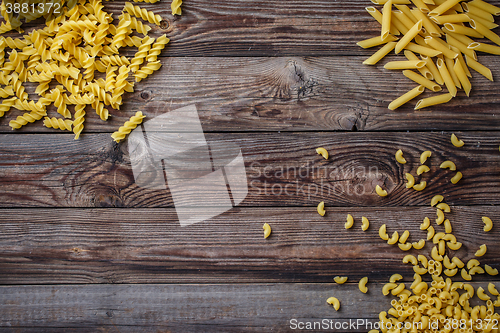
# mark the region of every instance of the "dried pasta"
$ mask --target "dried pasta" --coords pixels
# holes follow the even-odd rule
[[[362,293],[367,293],[368,289],[366,285],[368,281],[368,277],[364,277],[359,281],[358,285],[359,289]]]
[[[483,223],[485,224],[483,229],[485,232],[489,232],[492,228],[493,227],[493,223],[492,221],[489,217],[483,216],[482,219]]]
[[[271,234],[271,228],[269,224],[268,223],[264,223],[263,227],[264,233],[264,237],[265,239],[269,237]]]
[[[333,297],[329,297],[327,300],[327,303],[333,306],[336,311],[338,311],[340,308],[340,302],[337,298]]]
[[[379,196],[384,197],[388,195],[387,191],[383,189],[378,185],[376,185],[376,192]]]
[[[319,215],[324,216],[326,212],[324,208],[325,203],[323,201],[321,202],[317,205],[317,211]]]
[[[324,159],[328,159],[329,155],[327,150],[324,148],[320,147],[316,149],[316,151],[319,155],[323,156]]]
[[[401,164],[405,164],[406,162],[406,161],[403,156],[403,153],[401,149],[400,149],[396,152],[395,157],[397,162]]]
[[[182,3],[182,0],[173,0],[171,3],[172,16],[173,15],[181,15],[182,13],[181,7]]]
[[[411,173],[406,173],[405,176],[407,180],[406,187],[407,188],[411,188],[413,187],[415,183],[415,179],[414,179],[413,175],[409,174]]]
[[[475,256],[479,256],[478,257],[482,256],[486,253],[487,249],[487,248],[486,244],[482,244],[479,249],[475,252]]]
[[[142,123],[144,116],[141,111],[137,111],[135,115],[130,118],[125,124],[118,129],[119,130],[115,132],[110,136],[117,142],[118,142],[122,140],[134,129],[140,124]]]
[[[369,228],[369,220],[365,217],[363,215],[362,220],[362,230],[365,231]]]
[[[349,229],[353,226],[354,222],[354,220],[351,214],[348,214],[347,217],[347,221],[344,226],[345,226],[345,229]]]
[[[345,277],[336,276],[335,278],[334,276],[334,281],[338,284],[344,284],[348,279],[348,277],[344,276]]]

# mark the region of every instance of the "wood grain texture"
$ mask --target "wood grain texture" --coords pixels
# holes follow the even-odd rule
[[[87,107],[83,136],[87,133],[115,131],[137,111],[142,111],[149,119],[188,105],[196,105],[204,131],[334,131],[467,130],[495,130],[499,128],[500,82],[491,82],[478,74],[473,73],[471,98],[467,98],[462,91],[449,103],[417,111],[413,110],[416,100],[395,111],[388,110],[387,106],[392,100],[415,87],[415,83],[404,77],[400,71],[390,71],[382,68],[385,61],[376,66],[365,66],[360,63],[374,50],[368,50],[365,56],[347,57],[213,58],[162,58],[163,67],[147,79],[135,85],[135,93],[126,93],[123,106],[120,111],[109,108],[111,116],[107,122],[102,121],[91,107]],[[0,132],[13,133],[8,122],[24,112],[13,109],[0,119]],[[480,56],[480,60],[492,70],[494,77],[500,77],[500,57]],[[33,133],[44,132],[57,133],[61,131],[45,128],[41,120],[14,132]],[[51,105],[48,109],[49,116],[61,117]],[[34,92],[34,86],[27,84],[27,92]],[[432,92],[425,92],[421,97],[434,96]],[[36,93],[29,96],[37,101]],[[392,60],[401,58],[391,55]]]
[[[232,284],[190,285],[96,285],[24,286],[0,287],[0,310],[2,314],[0,322],[2,332],[63,332],[62,327],[68,332],[229,332],[293,332],[298,330],[293,319],[305,326],[306,322],[326,323],[327,327],[317,326],[315,332],[367,332],[378,319],[378,312],[389,310],[391,297],[381,296],[382,284],[368,283],[368,294],[363,294],[357,289],[357,285],[349,283],[341,286],[332,284]],[[341,302],[341,309],[337,312],[325,300],[334,294]],[[472,283],[475,288],[481,286],[486,289],[486,283]],[[485,304],[473,298],[471,304]],[[336,323],[340,329],[335,329]]]
[[[498,140],[498,132],[457,133],[467,144],[462,148],[455,148],[450,141],[450,133],[375,133],[301,133],[222,133],[207,133],[206,138],[209,143],[213,157],[231,153],[230,147],[239,147],[243,155],[247,175],[248,193],[241,206],[302,206],[315,207],[319,201],[325,201],[328,206],[412,206],[427,205],[434,194],[444,194],[449,204],[460,205],[496,204],[500,192]],[[70,134],[41,134],[37,135],[0,135],[0,207],[173,207],[170,189],[149,189],[138,186],[134,179],[129,159],[127,143],[115,144],[109,134],[93,134],[75,142]],[[408,171],[415,175],[422,150],[430,150],[433,154],[430,160],[431,171],[417,178],[428,182],[427,188],[421,192],[406,189],[404,176]],[[455,173],[438,167],[445,160],[453,160],[465,177],[455,186],[449,180]],[[408,163],[403,165],[396,162],[394,156],[397,149],[404,150]],[[314,151],[320,145],[330,152],[330,160],[325,160]],[[382,199],[374,191],[376,185],[381,185],[391,194]],[[182,160],[177,167],[181,170],[192,168],[189,160]],[[197,196],[195,192],[183,194],[185,199],[197,202]],[[198,189],[204,193],[211,193],[212,187]]]
[[[204,222],[184,227],[180,227],[175,209],[3,209],[0,219],[0,284],[64,284],[87,283],[241,283],[272,282],[332,282],[334,275],[347,276],[354,282],[367,275],[371,281],[385,282],[394,272],[413,277],[412,267],[401,262],[405,254],[423,254],[429,257],[433,244],[429,241],[422,250],[401,251],[397,246],[391,246],[379,238],[378,228],[386,223],[388,233],[410,231],[409,241],[413,242],[427,237],[419,227],[426,215],[434,222],[436,209],[429,207],[388,208],[327,207],[327,216],[321,217],[314,208],[248,208],[238,207]],[[463,245],[461,249],[449,252],[465,261],[472,259],[480,244],[487,244],[488,250],[480,262],[500,268],[500,255],[498,247],[500,208],[487,206],[465,207],[452,207],[452,212],[446,215],[451,221],[454,235]],[[487,215],[494,221],[494,228],[486,234],[480,217]],[[354,228],[346,230],[344,225],[348,212],[355,218]],[[268,222],[272,228],[272,236],[264,240],[262,225]],[[369,218],[370,228],[364,233],[361,229],[361,216]],[[493,277],[476,275],[473,281],[498,280],[498,276]],[[444,227],[432,223],[437,231],[444,231]]]

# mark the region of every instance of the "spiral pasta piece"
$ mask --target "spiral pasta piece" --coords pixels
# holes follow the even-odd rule
[[[142,34],[147,35],[151,28],[149,25],[145,25],[140,21],[138,21],[136,17],[132,17],[129,13],[124,13],[118,18],[121,20],[126,20],[131,22],[130,27],[132,29]]]
[[[130,14],[147,21],[153,24],[159,25],[162,20],[161,16],[138,6],[135,6],[131,3],[126,1],[124,9]]]
[[[3,100],[1,104],[0,102],[0,117],[2,117],[6,114],[5,113],[9,111],[10,109],[15,103],[17,99],[17,97],[11,97],[13,98]]]
[[[116,33],[111,44],[111,47],[119,48],[123,46],[124,44],[124,40],[126,36],[130,35],[131,31],[132,30],[128,27],[131,25],[131,21],[128,21],[123,19],[119,21],[119,22]]]
[[[167,38],[165,34],[156,39],[155,43],[154,43],[149,51],[148,55],[145,59],[149,62],[153,62],[157,60],[157,56],[160,55],[161,52],[169,41],[171,41]]]
[[[171,4],[172,15],[181,15],[182,13],[181,8],[182,0],[173,0]]]
[[[90,94],[85,94],[81,95],[78,94],[74,95],[69,95],[71,96],[64,95],[64,100],[66,104],[73,104],[77,105],[84,104],[89,104],[93,103],[95,98],[94,95]]]
[[[161,66],[160,60],[156,60],[158,61],[150,62],[144,66],[135,73],[135,78],[136,82],[140,82],[140,81],[153,73],[153,72],[158,70]]]
[[[72,131],[72,127],[73,121],[67,119],[63,119],[54,117],[50,118],[49,117],[45,117],[44,123],[45,127],[71,131]]]
[[[75,112],[74,116],[75,118],[73,122],[73,132],[75,135],[75,140],[79,139],[79,137],[84,127],[83,123],[84,123],[86,113],[85,110],[86,105],[80,104],[79,104],[75,106]]]
[[[14,95],[14,92],[12,87],[11,86],[7,86],[4,88],[0,88],[0,97],[2,98],[6,98],[6,97]]]
[[[131,72],[135,73],[139,68],[139,67],[144,61],[151,47],[151,45],[154,41],[154,39],[147,36],[143,39],[143,44],[139,47],[134,57],[131,61],[130,67],[129,67]]]
[[[46,115],[45,109],[44,111],[33,111],[29,113],[25,113],[21,116],[19,116],[14,120],[9,121],[9,126],[13,129],[18,129],[28,124],[28,123],[32,123],[36,121],[41,119],[44,115],[45,117]]]
[[[92,102],[92,106],[98,115],[100,116],[101,120],[107,120],[109,115],[109,111],[104,107],[104,103],[99,100],[95,100],[93,104]]]
[[[111,136],[114,140],[114,141],[118,142],[122,140],[134,129],[140,124],[142,123],[144,116],[141,111],[137,111],[135,115],[131,117],[129,121],[125,122],[125,124],[121,127],[120,127],[118,131],[114,132]]]

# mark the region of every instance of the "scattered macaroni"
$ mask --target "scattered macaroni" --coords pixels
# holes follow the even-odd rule
[[[430,225],[430,221],[428,217],[425,217],[422,224],[420,226],[420,230],[426,230],[428,229]]]
[[[409,231],[407,230],[405,230],[401,236],[400,235],[399,242],[402,244],[406,243],[407,240],[410,235]]]
[[[485,224],[483,229],[486,233],[487,232],[491,230],[493,226],[493,222],[492,221],[489,217],[483,216],[482,219],[483,223]]]
[[[421,175],[423,173],[429,172],[430,170],[430,168],[426,165],[422,165],[417,168],[417,175]]]
[[[348,214],[347,217],[347,222],[345,224],[345,229],[349,229],[353,226],[354,220],[351,214]]]
[[[365,231],[369,228],[369,220],[365,217],[363,215],[362,220],[362,230]]]
[[[461,139],[460,141],[455,134],[452,134],[451,137],[451,143],[456,147],[461,147],[465,144],[464,143]]]
[[[325,204],[323,200],[322,202],[319,203],[317,207],[317,211],[319,215],[323,216],[327,213],[326,212],[324,208]]]
[[[386,241],[390,238],[389,237],[386,231],[386,224],[383,224],[379,229],[379,235],[381,239]]]
[[[427,240],[429,240],[433,239],[433,238],[435,234],[435,230],[433,226],[431,226],[427,228]]]
[[[413,248],[418,249],[416,250],[421,249],[425,246],[425,240],[423,239],[421,239],[417,242],[413,242],[412,244]]]
[[[367,293],[368,289],[366,285],[368,281],[368,277],[364,277],[359,281],[358,285],[359,289],[362,293]]]
[[[451,171],[455,171],[456,169],[456,165],[451,161],[446,161],[442,163],[441,162],[440,168],[444,169],[447,168],[451,170]]]
[[[436,212],[437,216],[436,221],[435,219],[436,224],[440,225],[440,224],[444,222],[445,216],[443,211],[442,210],[438,208]]]
[[[344,284],[348,279],[348,277],[344,276],[345,277],[336,276],[335,278],[334,276],[334,281],[338,284]]]
[[[316,149],[316,152],[320,155],[325,159],[328,159],[329,157],[328,151],[324,148],[320,147]]]
[[[402,275],[398,274],[394,274],[390,277],[389,281],[392,283],[396,282],[402,279],[403,279]]]
[[[264,238],[268,238],[271,234],[271,228],[269,224],[267,223],[266,222],[263,226],[264,232]]]
[[[482,256],[486,253],[487,249],[486,244],[482,244],[479,249],[475,252],[475,256],[479,256],[478,257]]]
[[[340,302],[337,298],[333,297],[331,297],[327,299],[327,303],[333,306],[336,311],[338,311],[340,308]]]
[[[384,197],[388,195],[386,194],[388,194],[386,190],[382,189],[379,185],[376,185],[376,192],[379,196]]]
[[[459,171],[458,171],[455,176],[451,178],[451,183],[455,184],[462,179],[462,175],[463,176],[461,172]]]
[[[440,202],[444,200],[444,197],[441,195],[435,195],[431,200],[431,205],[432,207],[439,203]]]
[[[405,164],[406,162],[406,160],[404,159],[402,150],[401,149],[397,151],[395,155],[396,161],[400,163],[401,164]]]
[[[401,250],[406,251],[410,250],[412,247],[412,243],[398,243],[398,246]]]
[[[399,238],[399,235],[397,231],[395,231],[392,235],[387,241],[388,244],[392,245],[397,243]]]
[[[424,164],[427,160],[432,155],[431,151],[426,151],[422,152],[422,153],[420,157],[420,160],[421,164]]]
[[[418,190],[416,191],[421,191],[425,189],[427,183],[425,182],[427,181],[422,181],[418,184],[413,186],[413,189]]]
[[[446,213],[449,213],[451,210],[449,206],[445,203],[440,203],[436,205],[436,207]]]
[[[414,179],[413,175],[409,174],[411,173],[406,173],[405,175],[407,180],[406,187],[407,188],[411,188],[413,187],[415,183],[415,179]]]

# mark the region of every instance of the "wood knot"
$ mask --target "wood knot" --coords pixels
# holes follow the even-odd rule
[[[162,20],[160,23],[159,27],[164,30],[168,29],[170,25],[168,21],[166,20]]]
[[[141,99],[142,99],[146,101],[150,99],[152,94],[151,93],[150,91],[144,91],[140,93],[140,95]]]

